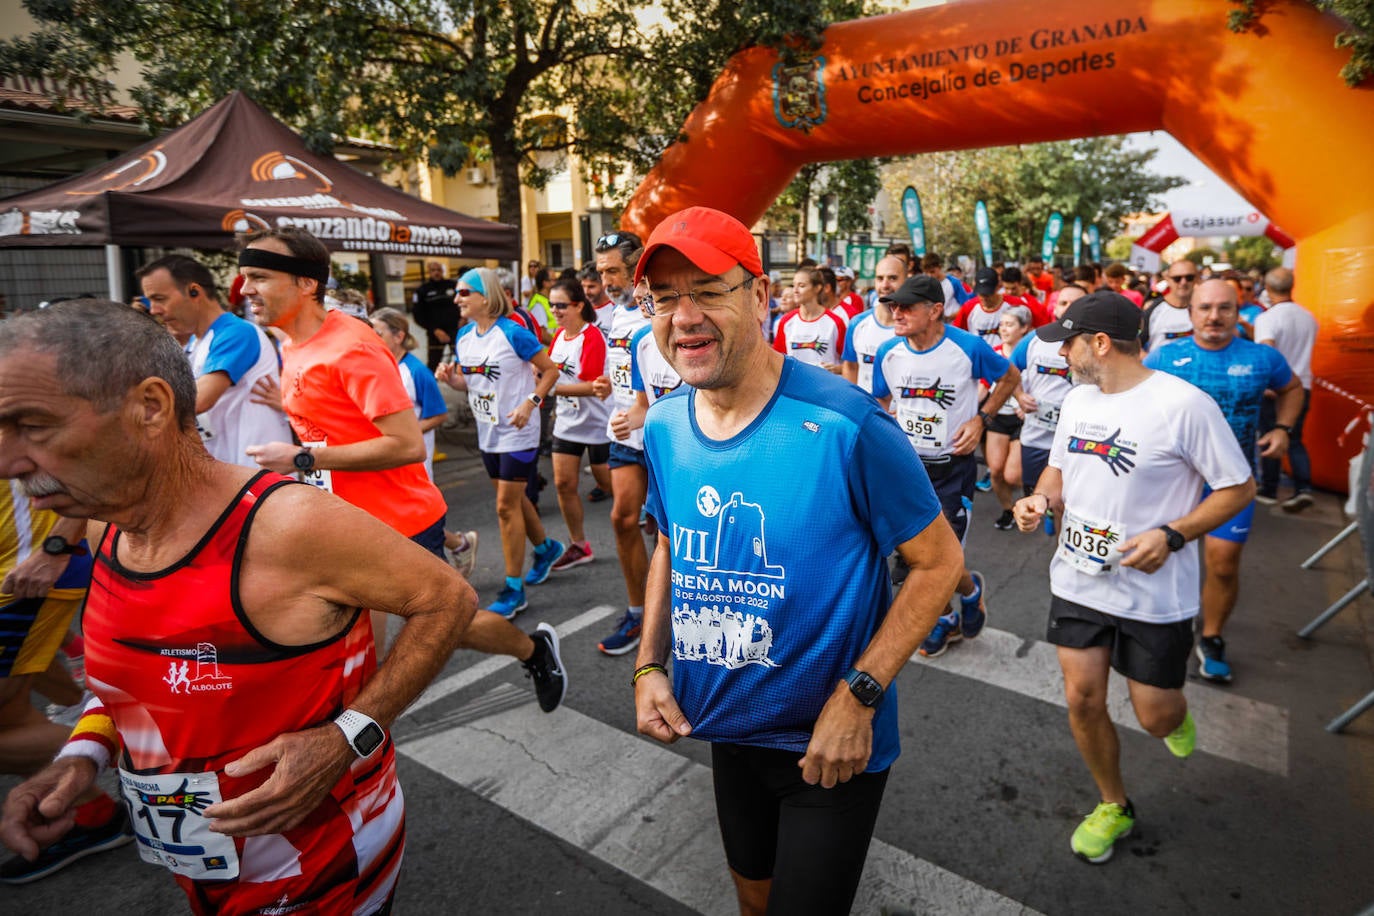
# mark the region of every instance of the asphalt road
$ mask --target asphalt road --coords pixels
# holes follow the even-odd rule
[[[1358,913],[1374,902],[1374,712],[1333,736],[1322,726],[1374,687],[1374,602],[1363,598],[1307,642],[1294,632],[1363,576],[1356,538],[1346,542],[1312,572],[1298,563],[1344,526],[1337,499],[1327,496],[1299,517],[1261,507],[1245,560],[1241,602],[1227,633],[1237,683],[1223,689],[1193,679],[1187,688],[1199,724],[1199,751],[1181,762],[1121,716],[1123,768],[1139,816],[1135,832],[1104,867],[1081,864],[1069,852],[1069,834],[1097,799],[1069,735],[1053,655],[1043,643],[1048,598],[1046,537],[994,531],[991,497],[978,496],[968,547],[972,565],[986,574],[991,630],[934,661],[913,661],[899,679],[903,755],[894,768],[855,913]],[[519,666],[457,652],[432,690],[396,727],[399,771],[408,803],[408,843],[396,913],[730,913],[734,909],[714,827],[705,747],[688,739],[667,749],[635,736],[629,679],[633,655],[611,660],[595,650],[625,602],[605,504],[587,505],[587,525],[597,560],[532,589],[523,628],[545,620],[560,629],[572,687],[562,710],[541,715]],[[126,847],[88,859],[28,888],[0,887],[0,913],[179,913],[186,904],[169,877]],[[502,577],[492,493],[462,430],[441,436],[437,479],[450,504],[450,528],[476,528],[483,544],[474,582],[483,601],[494,598]],[[542,513],[554,536],[566,536],[550,486]],[[815,562],[843,567],[817,530]]]

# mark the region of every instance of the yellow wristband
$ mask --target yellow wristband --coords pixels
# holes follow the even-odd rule
[[[636,685],[639,679],[645,675],[656,671],[666,674],[666,668],[663,664],[657,663],[649,663],[638,668],[634,673],[632,679],[632,686]]]

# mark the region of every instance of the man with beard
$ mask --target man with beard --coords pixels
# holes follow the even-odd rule
[[[1111,669],[1126,677],[1132,704],[1142,730],[1163,741],[1174,756],[1187,757],[1196,745],[1196,730],[1182,690],[1199,606],[1198,551],[1193,542],[1240,512],[1256,492],[1248,463],[1216,403],[1189,383],[1143,366],[1139,359],[1141,311],[1122,295],[1103,290],[1074,301],[1059,320],[1037,330],[1042,341],[1058,342],[1076,382],[1063,401],[1049,461],[1033,493],[1016,503],[1015,518],[1022,532],[1037,531],[1050,505],[1061,515],[1060,540],[1050,568],[1052,598],[1047,640],[1058,646],[1071,729],[1102,800],[1073,833],[1070,848],[1080,857],[1096,865],[1110,859],[1116,840],[1130,832],[1137,814],[1123,783],[1118,736],[1106,703]]]
[[[874,365],[878,348],[893,336],[893,317],[889,305],[881,300],[894,292],[905,277],[905,263],[901,258],[889,255],[878,261],[875,270],[875,281],[878,300],[873,308],[859,314],[853,321],[845,339],[842,361],[842,373],[845,379],[872,394]]]

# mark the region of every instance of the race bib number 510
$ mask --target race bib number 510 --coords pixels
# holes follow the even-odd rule
[[[164,866],[176,874],[197,880],[228,880],[239,876],[239,862],[233,838],[209,831],[209,819],[204,816],[205,809],[222,800],[217,773],[183,773],[152,775],[136,775],[120,770],[121,791],[129,806],[140,855],[144,861]]]

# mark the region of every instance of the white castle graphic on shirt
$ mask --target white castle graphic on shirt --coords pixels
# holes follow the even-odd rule
[[[195,669],[195,678],[190,677],[189,672],[190,663],[187,659],[180,662],[173,661],[169,662],[169,672],[163,679],[169,686],[173,694],[180,692],[186,696],[195,691],[218,690],[230,689],[233,680],[219,671],[217,657],[217,646],[208,642],[201,642],[196,646]]]
[[[778,667],[769,656],[774,636],[771,626],[764,617],[731,609],[727,605],[713,604],[695,610],[686,601],[672,612],[672,627],[674,639],[674,657],[685,660],[703,660],[732,669],[741,668],[750,664]]]
[[[701,568],[702,572],[724,573],[777,578],[786,578],[783,566],[768,563],[764,524],[764,514],[759,504],[746,502],[741,492],[734,492],[729,502],[720,507],[716,513],[718,525],[715,542],[715,556],[710,565]]]

